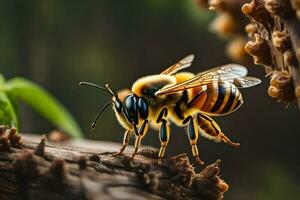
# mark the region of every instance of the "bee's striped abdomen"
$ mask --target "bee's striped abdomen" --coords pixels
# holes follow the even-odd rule
[[[200,110],[206,112],[206,113],[219,114],[224,114],[229,113],[234,111],[243,103],[241,94],[236,86],[232,84],[229,82],[214,82],[206,85],[206,90],[207,96]]]

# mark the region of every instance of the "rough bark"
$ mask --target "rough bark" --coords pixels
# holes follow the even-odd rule
[[[22,138],[16,133],[14,129],[7,129],[1,126],[0,131],[1,138],[0,143],[0,200],[13,199],[28,199],[32,200],[63,199],[70,199],[74,200],[79,199],[142,199],[222,199],[224,192],[228,190],[228,186],[219,176],[220,168],[219,170],[220,160],[208,166],[201,173],[196,173],[193,167],[189,162],[188,157],[184,154],[169,158],[164,160],[161,166],[157,165],[157,151],[150,149],[144,149],[135,157],[134,161],[130,161],[128,155],[117,157],[112,157],[112,153],[109,149],[117,149],[119,146],[112,143],[89,141],[84,140],[80,141],[69,140],[62,143],[55,143],[47,142],[45,137],[39,138],[24,134]]]

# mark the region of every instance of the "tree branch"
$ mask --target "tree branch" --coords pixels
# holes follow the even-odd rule
[[[157,151],[148,149],[141,150],[132,163],[129,159],[130,154],[119,157],[112,157],[112,152],[108,152],[106,144],[102,142],[91,142],[91,148],[85,148],[91,141],[69,141],[61,143],[56,143],[46,142],[43,136],[40,142],[36,137],[24,134],[21,141],[20,134],[10,134],[15,130],[2,127],[0,129],[0,178],[0,199],[41,199],[45,200],[50,199],[54,199],[58,200],[63,199],[134,199],[223,199],[223,193],[228,190],[228,186],[219,176],[220,168],[219,170],[220,160],[208,166],[201,173],[196,173],[193,167],[190,163],[186,154],[183,154],[164,160],[162,166],[157,165]],[[98,149],[105,149],[100,151],[95,150],[94,144],[98,144]],[[110,147],[117,149],[116,145],[109,144]],[[17,143],[15,138],[20,138]]]

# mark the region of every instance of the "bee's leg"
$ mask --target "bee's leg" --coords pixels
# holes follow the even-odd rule
[[[191,116],[188,116],[183,122],[183,124],[188,123],[188,135],[191,147],[192,147],[192,153],[197,162],[201,165],[205,164],[204,163],[199,157],[199,153],[197,145],[198,135],[198,129],[197,125],[194,120]]]
[[[224,133],[220,132],[219,135],[219,136],[223,142],[233,147],[239,147],[240,145],[240,143],[236,143],[231,141]]]
[[[166,148],[168,144],[170,136],[170,130],[169,125],[168,125],[166,120],[165,119],[161,119],[161,124],[162,122],[159,134],[160,144],[160,148],[158,156],[158,163],[159,165],[162,164],[162,158],[164,157]]]
[[[136,132],[136,138],[134,148],[135,146],[134,151],[132,155],[131,158],[132,160],[134,157],[137,153],[141,143],[142,138],[144,137],[147,131],[149,126],[148,124],[148,120],[145,120],[140,128],[139,129],[137,134]]]
[[[117,156],[122,155],[129,142],[131,134],[132,133],[128,130],[126,130],[123,137],[123,145],[119,151],[120,152],[118,152],[114,154],[113,155],[113,156]]]
[[[218,125],[213,119],[208,116],[204,114],[198,114],[197,119],[200,129],[206,134],[210,135],[211,137],[215,138],[216,141],[220,140],[229,145],[233,147],[238,147],[241,145],[238,143],[232,142],[222,131],[220,127]],[[203,126],[207,129],[203,129],[202,127]]]
[[[167,144],[168,144],[170,136],[170,131],[167,120],[166,120],[168,113],[168,112],[167,108],[163,108],[158,116],[158,117],[156,121],[157,123],[161,123],[161,129],[160,127],[159,137],[161,145],[160,150],[158,156],[158,164],[162,164],[162,159],[164,156]]]

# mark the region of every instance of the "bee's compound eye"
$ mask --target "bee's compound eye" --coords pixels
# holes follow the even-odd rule
[[[138,103],[138,110],[140,115],[142,119],[146,119],[148,116],[148,107],[146,103],[143,98],[139,98]]]
[[[129,117],[131,118],[132,122],[136,123],[137,125],[138,121],[137,104],[137,100],[135,96],[133,94],[128,96],[127,95],[125,102],[126,111]]]
[[[114,104],[115,104],[115,107],[118,113],[121,113],[122,109],[122,105],[120,101],[118,100],[116,100]]]

